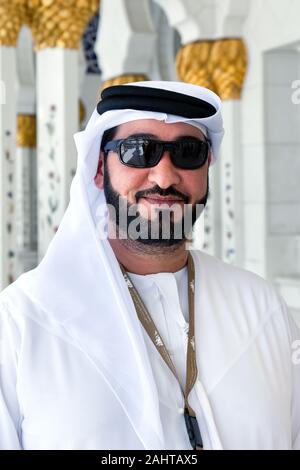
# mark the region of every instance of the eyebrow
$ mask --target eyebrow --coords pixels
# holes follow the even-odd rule
[[[125,138],[136,138],[140,137],[145,138],[153,138],[159,140],[161,140],[158,136],[150,133],[133,133],[135,134],[131,134]],[[189,135],[181,135],[183,136],[179,136],[173,140],[176,141],[180,141],[180,140],[188,138],[198,140],[204,140],[200,138],[202,137],[191,136]],[[204,135],[204,139],[209,140],[205,137]]]
[[[150,138],[159,138],[155,135],[150,133],[133,133],[135,134],[131,134],[125,138],[135,138],[139,137]]]

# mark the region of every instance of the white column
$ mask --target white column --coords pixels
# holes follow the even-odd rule
[[[37,262],[36,243],[36,229],[37,231],[36,219],[36,149],[18,147],[16,153],[16,163],[17,161],[15,176],[17,189],[16,204],[17,217],[16,218],[16,230],[17,234],[16,239],[17,255],[17,276],[30,269],[36,266]]]
[[[149,0],[105,0],[101,0],[101,22],[95,45],[95,51],[98,56],[102,72],[102,79],[105,80],[127,74],[143,74],[147,76],[150,70],[155,52],[156,36],[152,19]]]
[[[215,0],[216,15],[215,22],[215,38],[238,38],[243,37],[243,29],[244,23],[248,13],[251,3],[249,0]]]
[[[15,215],[14,167],[16,143],[16,59],[14,47],[0,46],[0,84],[1,90],[0,117],[0,188],[1,194],[0,205],[1,209],[0,220],[0,290],[7,286],[11,282],[15,279],[15,262],[16,258],[14,249],[15,229],[14,221]]]
[[[240,134],[239,130],[240,118],[240,101],[229,100],[224,102],[224,126],[226,130],[220,161],[210,171],[210,196],[204,214],[204,237],[202,249],[212,255],[219,256],[228,262],[241,265],[243,256],[241,204],[242,194],[239,182],[242,178],[240,163]],[[196,2],[192,0],[155,0],[164,10],[171,26],[179,32],[182,45],[188,47],[195,42],[211,41],[212,47],[216,39],[230,37],[241,37],[243,24],[248,8],[246,0],[200,0]],[[195,52],[195,60],[191,54],[189,67],[192,67],[195,73],[192,78],[190,73],[185,74],[187,81],[197,78],[197,68],[199,72],[198,82],[192,82],[214,87],[222,97],[222,90],[218,89],[219,83],[214,81],[214,70],[222,60],[222,56],[218,57],[213,53],[214,59],[217,63],[206,69],[213,57],[209,57],[202,62]],[[205,84],[205,69],[208,76]],[[185,75],[180,78],[185,79]],[[188,67],[187,72],[191,71]]]
[[[299,157],[300,145],[299,127],[300,123],[299,92],[299,82],[292,79],[299,76],[300,66],[300,55],[299,50],[295,45],[290,45],[289,49],[274,49],[264,54],[264,85],[265,159],[265,206],[266,248],[265,252],[267,275],[270,280],[275,281],[279,291],[285,300],[291,313],[295,315],[295,320],[300,321],[300,187],[299,183],[300,167],[300,161]]]
[[[221,219],[220,217],[222,258],[225,261],[238,266],[244,266],[245,253],[244,248],[244,235],[245,229],[243,217],[243,178],[242,155],[241,130],[241,122],[242,116],[240,99],[228,99],[223,102],[223,113],[225,133],[220,159],[220,195]],[[241,38],[243,35],[243,27],[248,11],[250,2],[247,0],[216,0],[215,4],[216,8],[215,27],[215,38]]]
[[[201,249],[211,255],[221,257],[221,210],[219,200],[220,202],[220,163],[219,161],[209,169],[209,195],[206,207],[204,211],[204,239]]]
[[[37,265],[37,194],[36,172],[37,174],[35,133],[36,95],[35,51],[34,53],[31,31],[28,27],[23,26],[19,35],[16,52],[17,54],[18,86],[17,115],[17,143],[15,172],[16,186],[16,213],[17,235],[16,240],[17,262],[17,276]]]
[[[79,94],[78,51],[74,50],[54,48],[55,49],[43,49],[37,52],[37,96],[38,104],[37,111],[38,133],[38,246],[39,259],[43,256],[50,242],[58,227],[69,200],[70,185],[76,168],[76,148],[72,135],[78,130],[79,122]]]
[[[243,216],[242,206],[243,202],[242,197],[243,193],[242,180],[242,164],[241,151],[240,130],[241,112],[239,100],[228,100],[223,103],[223,113],[225,133],[220,159],[221,169],[221,194],[222,232],[221,236],[222,240],[222,259],[229,263],[241,266],[243,265],[244,252],[243,247]]]
[[[169,24],[167,16],[161,7],[154,1],[152,3],[152,13],[153,21],[157,34],[156,53],[153,58],[151,70],[149,74],[149,77],[154,80],[166,80],[168,81],[177,80],[176,69],[174,58],[179,46],[179,36],[175,30]]]
[[[31,175],[31,149],[27,148],[18,147],[16,151],[16,159],[17,163],[15,173],[16,185],[18,189],[16,197],[16,210],[17,214],[16,223],[17,234],[16,239],[17,247],[21,252],[25,248],[30,250],[31,241],[30,210],[31,212],[30,201],[30,193],[32,189],[30,185]],[[20,274],[22,271],[22,266],[19,266]]]
[[[192,42],[211,38],[214,36],[215,26],[215,2],[211,0],[154,0],[165,12],[169,20],[169,24],[179,32],[182,45],[185,45]]]
[[[213,256],[221,257],[221,226],[220,219],[221,209],[218,202],[220,198],[220,164],[218,163],[209,169],[209,194],[206,206],[203,212],[195,224],[193,232],[193,244],[191,248],[205,251],[207,253]]]

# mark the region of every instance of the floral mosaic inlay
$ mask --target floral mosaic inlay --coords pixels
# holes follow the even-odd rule
[[[14,180],[13,176],[14,172],[14,164],[15,162],[11,151],[12,145],[12,134],[10,130],[5,130],[4,149],[4,153],[6,165],[6,192],[5,196],[6,204],[6,229],[7,241],[6,264],[6,279],[8,284],[14,282],[16,275],[16,267],[15,236],[15,227],[14,223],[15,219],[15,205],[14,184]]]
[[[225,261],[231,263],[235,262],[236,252],[235,246],[234,227],[235,220],[234,205],[233,180],[233,171],[231,162],[225,162],[225,184],[224,188],[225,192],[225,201],[224,226],[223,231],[224,229],[223,241],[224,239],[224,253]]]
[[[58,211],[60,207],[60,194],[61,178],[56,159],[57,138],[56,135],[56,115],[57,109],[54,104],[50,106],[48,119],[46,123],[46,128],[48,140],[46,148],[47,148],[46,160],[44,169],[46,169],[43,176],[42,184],[43,190],[42,194],[47,194],[47,201],[40,202],[40,208],[46,204],[44,208],[41,224],[42,230],[49,229],[53,234],[56,232],[58,224],[57,219]]]

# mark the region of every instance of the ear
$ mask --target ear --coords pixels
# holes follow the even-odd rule
[[[99,156],[97,171],[97,172],[94,178],[94,181],[96,185],[99,189],[103,189],[104,185],[104,154],[102,150],[101,149]]]

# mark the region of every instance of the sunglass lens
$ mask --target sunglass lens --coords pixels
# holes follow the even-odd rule
[[[120,154],[122,162],[127,165],[138,168],[145,168],[149,167],[154,166],[158,163],[162,150],[162,146],[160,144],[153,141],[143,140],[145,141],[133,140],[129,140],[123,142],[120,147]]]
[[[146,157],[144,149],[143,143],[134,141],[124,141],[120,147],[120,154],[122,162],[127,165],[134,167],[143,168],[147,166]]]
[[[199,168],[205,164],[208,154],[208,144],[203,141],[194,141],[190,141],[178,142],[173,151],[173,163],[177,166],[184,169],[194,169]]]
[[[161,145],[159,142],[151,141],[147,141],[147,143],[145,143],[144,151],[146,156],[147,165],[148,167],[152,167],[156,165],[159,161],[163,151],[162,143]]]

